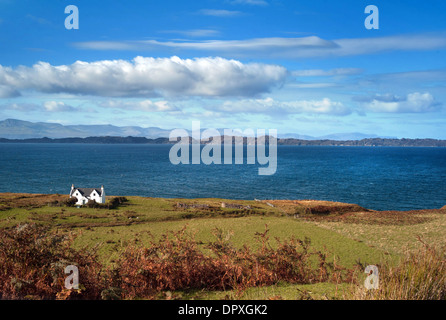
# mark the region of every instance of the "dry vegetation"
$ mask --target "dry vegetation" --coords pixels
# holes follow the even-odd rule
[[[112,282],[119,288],[124,298],[133,298],[138,297],[153,298],[165,291],[198,289],[213,290],[235,290],[240,293],[244,292],[247,288],[271,285],[283,281],[290,283],[308,284],[332,281],[347,281],[342,277],[344,269],[327,261],[325,253],[313,249],[309,240],[290,239],[284,241],[276,239],[278,245],[274,249],[270,246],[267,228],[264,233],[256,234],[256,240],[261,244],[256,251],[247,245],[240,249],[234,247],[224,233],[218,229],[214,230],[215,240],[210,242],[205,246],[211,251],[207,255],[203,253],[193,235],[183,229],[177,232],[166,233],[158,241],[154,242],[148,247],[128,247],[117,264]]]
[[[418,251],[412,252],[408,252],[397,266],[385,264],[379,266],[379,289],[367,290],[362,286],[355,285],[345,298],[349,299],[370,300],[446,300],[446,248],[428,245],[419,239],[423,246]]]
[[[70,234],[56,234],[49,232],[48,228],[34,224],[22,224],[11,230],[5,230],[0,233],[0,260],[2,264],[0,270],[0,299],[75,299],[79,298],[90,299],[97,299],[100,293],[99,288],[101,266],[93,250],[74,250],[71,246],[73,238]],[[64,269],[69,265],[75,265],[82,270],[82,290],[66,290]]]
[[[62,204],[67,201],[67,196],[54,194],[50,195],[42,194],[36,194],[14,193],[0,193],[0,210],[6,210],[14,208],[37,208],[51,204],[59,203]]]
[[[341,214],[351,212],[358,212],[369,211],[355,204],[349,204],[345,203],[324,201],[314,200],[264,200],[261,202],[271,204],[281,210],[285,213],[289,215],[320,215]]]

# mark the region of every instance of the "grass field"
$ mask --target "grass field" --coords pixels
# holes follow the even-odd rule
[[[215,239],[212,231],[219,227],[235,247],[242,248],[245,244],[253,248],[260,245],[253,241],[255,234],[263,232],[268,227],[271,247],[276,246],[275,237],[284,240],[292,237],[302,239],[308,238],[314,248],[328,253],[328,259],[346,268],[352,268],[359,262],[363,265],[380,265],[386,262],[394,266],[407,252],[411,252],[423,246],[419,239],[429,244],[446,246],[446,209],[401,212],[389,211],[371,211],[356,205],[322,201],[299,200],[251,201],[212,199],[169,199],[134,197],[126,197],[129,201],[115,209],[66,207],[62,204],[67,195],[45,195],[2,193],[0,197],[0,230],[8,230],[22,223],[34,223],[46,225],[54,232],[74,232],[77,236],[72,246],[77,249],[99,246],[98,252],[101,263],[111,267],[119,259],[124,249],[131,245],[146,246],[168,231],[178,231],[185,227],[188,233],[194,234],[202,250],[207,252],[206,245]],[[248,288],[241,293],[233,291],[180,290],[173,293],[174,298],[185,299],[304,299],[343,299],[351,286],[346,283],[293,284],[279,281],[276,285]],[[358,274],[359,281],[363,281],[365,274]]]

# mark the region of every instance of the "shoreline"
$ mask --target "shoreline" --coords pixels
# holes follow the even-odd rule
[[[424,212],[428,211],[433,212],[446,210],[446,205],[440,208],[428,208],[408,210],[375,210],[362,207],[354,203],[346,203],[342,202],[312,199],[251,199],[250,200],[219,198],[176,198],[136,196],[136,195],[129,196],[107,195],[106,198],[106,202],[115,197],[120,197],[137,198],[149,200],[164,200],[176,202],[182,201],[189,202],[198,202],[209,201],[223,203],[227,202],[232,203],[253,203],[257,202],[269,205],[269,206],[280,209],[281,207],[288,206],[294,207],[299,206],[309,208],[318,208],[318,210],[327,210],[327,212],[374,212],[391,212],[395,213],[399,212],[403,213],[414,212]],[[48,204],[52,201],[57,201],[69,199],[69,194],[60,194],[56,193],[52,194],[34,193],[0,192],[0,211],[5,210],[2,207],[4,201],[22,200],[25,204],[29,199],[30,201],[43,198],[49,201]]]
[[[446,147],[446,140],[431,139],[431,138],[406,139],[370,138],[358,140],[332,140],[328,139],[318,140],[309,140],[290,138],[282,138],[277,139],[277,146],[320,146],[353,147],[425,147],[442,148]],[[124,144],[147,145],[173,145],[178,143],[178,141],[170,141],[168,137],[160,138],[155,138],[137,137],[129,136],[125,137],[117,136],[93,136],[81,138],[79,137],[55,138],[50,138],[46,137],[40,138],[30,138],[18,139],[0,138],[1,144],[94,144]],[[257,140],[248,142],[246,136],[243,140],[243,145],[255,144]],[[205,145],[214,141],[210,139],[205,141],[200,141],[200,145]],[[268,136],[265,142],[268,145],[269,138]],[[193,139],[189,137],[189,142],[192,143]],[[224,141],[220,144],[224,146]]]

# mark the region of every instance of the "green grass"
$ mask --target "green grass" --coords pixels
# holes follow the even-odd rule
[[[368,225],[357,223],[329,222],[320,221],[315,224],[328,230],[336,232],[352,239],[356,239],[369,245],[391,253],[391,254],[400,256],[405,254],[409,251],[413,251],[422,247],[422,243],[417,239],[419,237],[428,244],[442,246],[446,246],[446,237],[444,237],[446,229],[446,214],[436,213],[425,213],[421,216],[431,219],[426,222],[402,226],[396,225]]]
[[[267,300],[271,299],[286,300],[302,300],[311,299],[316,300],[341,299],[351,286],[344,283],[340,284],[328,283],[306,284],[302,285],[298,284],[280,283],[273,286],[258,287],[250,288],[240,294],[234,291],[205,291],[198,290],[186,292],[175,292],[173,298],[191,300],[220,300],[224,299],[237,300]]]

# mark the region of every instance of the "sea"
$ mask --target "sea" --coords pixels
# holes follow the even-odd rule
[[[263,166],[258,163],[228,164],[172,164],[168,156],[172,145],[154,144],[90,144],[0,143],[0,192],[59,194],[69,194],[72,183],[77,187],[104,187],[107,195],[177,198],[222,198],[250,200],[257,199],[313,199],[353,203],[372,210],[408,210],[441,208],[446,205],[446,148],[294,146],[277,146],[277,169],[274,175],[259,175],[258,169]]]

